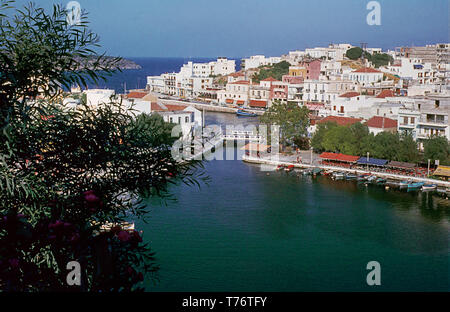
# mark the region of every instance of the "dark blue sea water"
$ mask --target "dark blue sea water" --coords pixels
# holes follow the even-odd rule
[[[178,72],[182,65],[190,61],[201,63],[204,63],[216,60],[212,58],[171,58],[149,57],[143,57],[139,58],[126,58],[133,61],[141,66],[141,69],[133,70],[123,70],[122,72],[118,72],[109,77],[106,82],[100,81],[96,84],[91,83],[87,85],[90,88],[107,88],[114,89],[119,93],[123,93],[125,84],[127,90],[145,88],[146,82],[147,81],[146,77],[151,76],[158,75],[169,72]],[[236,58],[236,71],[240,70],[240,60]]]

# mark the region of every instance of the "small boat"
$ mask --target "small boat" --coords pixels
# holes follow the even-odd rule
[[[238,116],[251,117],[255,117],[258,115],[255,113],[248,112],[242,109],[238,109],[236,112],[236,113]]]
[[[287,172],[289,172],[293,170],[294,169],[294,165],[290,165],[286,167],[283,169]]]
[[[429,191],[434,190],[438,187],[437,186],[436,184],[424,184],[422,187],[422,191]]]
[[[407,186],[411,183],[408,181],[400,181],[398,185],[399,185],[399,188],[404,188],[409,187]]]
[[[334,173],[333,174],[333,178],[337,180],[342,179],[346,178],[345,177],[345,174],[342,172],[336,172]]]
[[[312,170],[311,169],[307,169],[303,171],[302,174],[305,175],[311,175],[312,174]]]
[[[376,181],[377,186],[378,185],[382,185],[386,184],[386,180],[382,178],[378,178]]]
[[[376,176],[369,176],[367,179],[368,182],[375,182],[377,178]]]
[[[278,165],[276,169],[278,171],[282,170],[286,167],[283,165]]]
[[[313,168],[312,170],[312,174],[315,175],[320,175],[322,171],[322,169],[320,168]]]
[[[408,190],[421,188],[425,183],[423,182],[415,182],[408,184]]]
[[[358,177],[354,174],[348,173],[350,174],[346,174],[345,177],[347,180],[352,180],[357,178]]]

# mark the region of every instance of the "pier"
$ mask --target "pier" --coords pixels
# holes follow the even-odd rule
[[[336,166],[332,166],[317,164],[310,164],[289,162],[269,159],[260,158],[249,156],[244,155],[242,159],[245,162],[259,164],[263,164],[277,166],[281,165],[288,166],[293,166],[296,168],[319,168],[325,170],[339,171],[343,172],[359,174],[370,174],[382,178],[396,180],[401,181],[408,180],[416,182],[423,182],[427,184],[435,184],[440,187],[450,188],[450,182],[426,178],[417,177],[387,173],[367,170],[355,169],[344,168]]]

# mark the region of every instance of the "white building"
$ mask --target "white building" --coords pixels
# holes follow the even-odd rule
[[[88,90],[84,90],[83,93],[86,94],[86,101],[88,105],[97,106],[102,103],[109,103],[111,100],[115,95],[115,90],[109,89],[90,89]]]
[[[242,59],[242,69],[247,70],[260,67],[261,66],[269,66],[278,63],[282,61],[282,57],[269,57],[267,58],[263,55],[255,55],[248,58],[246,58]]]
[[[378,83],[382,82],[383,77],[383,73],[381,71],[368,67],[364,67],[366,68],[361,68],[351,72],[349,75],[349,80],[355,81],[364,86],[374,85]]]

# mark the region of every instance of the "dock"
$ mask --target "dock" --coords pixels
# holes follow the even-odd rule
[[[244,155],[242,159],[245,162],[259,164],[271,165],[275,167],[280,165],[289,166],[293,166],[296,168],[319,168],[325,170],[337,171],[360,174],[370,174],[382,178],[396,180],[401,181],[408,180],[416,182],[423,182],[427,184],[435,184],[440,187],[450,188],[450,182],[446,181],[437,180],[428,178],[417,177],[387,173],[367,170],[355,169],[344,168],[336,166],[332,166],[317,164],[311,164],[299,163],[287,162],[275,160],[260,158],[249,156]]]

